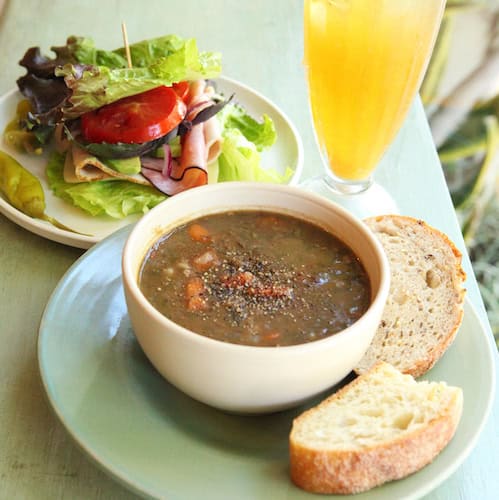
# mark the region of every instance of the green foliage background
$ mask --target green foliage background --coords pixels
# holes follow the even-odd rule
[[[464,109],[464,119],[456,122],[447,138],[438,147],[438,152],[460,223],[496,341],[499,348],[499,160],[499,87],[495,96],[484,98],[477,94],[469,109]],[[421,96],[429,115],[431,125],[437,113],[445,113],[449,100],[454,104],[460,100],[454,95],[445,96],[435,108],[434,101],[438,98],[439,86],[445,72],[449,70],[449,53],[456,36],[466,37],[466,33],[458,32],[455,21],[457,16],[465,16],[481,8],[490,18],[490,45],[481,64],[487,64],[487,58],[497,57],[499,49],[499,8],[494,1],[448,0],[445,14],[430,64],[421,89]],[[468,76],[465,83],[471,90],[484,87],[480,81],[480,70]],[[494,67],[495,76],[499,78],[499,68]]]

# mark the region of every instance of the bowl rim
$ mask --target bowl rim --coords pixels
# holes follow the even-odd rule
[[[166,328],[197,344],[210,346],[237,352],[245,351],[274,353],[271,355],[279,355],[286,353],[320,350],[328,344],[336,344],[343,341],[345,337],[355,335],[356,330],[360,332],[371,317],[379,308],[383,309],[387,299],[390,285],[390,268],[388,259],[380,242],[365,224],[340,205],[317,194],[288,184],[267,184],[249,181],[235,181],[224,183],[206,185],[188,190],[169,198],[152,209],[135,224],[125,242],[122,253],[122,279],[124,287],[143,310],[157,322]],[[155,218],[157,213],[161,213],[165,206],[175,201],[180,202],[185,198],[201,195],[205,192],[232,190],[237,187],[250,190],[252,189],[271,192],[280,191],[291,193],[298,197],[302,197],[336,212],[350,223],[356,226],[373,248],[379,270],[379,285],[371,300],[370,305],[363,315],[348,327],[336,333],[323,338],[299,344],[276,346],[255,346],[247,344],[237,344],[205,336],[178,324],[164,315],[153,306],[141,291],[133,269],[135,257],[132,253],[132,246],[150,220]],[[200,217],[199,212],[188,215],[182,215],[168,226],[168,230]],[[147,240],[147,248],[160,238],[160,235],[152,236],[152,231],[148,231],[151,235]],[[207,215],[217,212],[217,207],[215,203],[202,214]],[[226,207],[218,206],[218,212],[230,210]],[[269,211],[279,211],[279,207],[269,206]],[[233,208],[244,210],[245,204]],[[144,252],[140,257],[141,263],[145,256]],[[282,207],[282,214],[286,209]]]

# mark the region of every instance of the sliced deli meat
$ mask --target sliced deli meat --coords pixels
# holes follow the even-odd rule
[[[64,178],[65,182],[72,183],[86,182],[104,180],[117,179],[126,180],[137,184],[146,185],[152,184],[139,173],[137,174],[125,174],[114,169],[99,159],[78,146],[74,143],[70,143],[66,153],[64,167]]]
[[[207,152],[204,133],[204,122],[195,126],[184,135],[182,139],[182,150],[180,160],[180,167],[181,171],[191,167],[197,167],[206,171],[207,159]],[[172,170],[172,177],[178,177]]]
[[[206,80],[197,80],[190,84],[189,92],[186,99],[187,106],[186,119],[192,121],[202,110],[212,106],[214,103],[212,99],[214,92],[213,87],[207,85]]]
[[[179,161],[167,157],[165,161],[170,161],[170,165],[164,166],[160,171],[156,167],[152,168],[143,166],[141,171],[143,176],[147,178],[157,189],[168,195],[173,195],[188,189],[206,184],[208,183],[207,162],[207,152],[204,134],[204,124],[202,123],[191,128],[182,138],[182,152]]]
[[[215,116],[204,122],[204,130],[203,130],[206,148],[207,156],[207,164],[211,163],[217,159],[221,152],[222,146],[222,132],[220,122]]]

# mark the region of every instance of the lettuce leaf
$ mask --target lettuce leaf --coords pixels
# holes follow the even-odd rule
[[[229,103],[216,115],[220,122],[222,129],[222,149],[218,161],[218,182],[231,181],[250,181],[280,183],[287,183],[293,174],[293,170],[288,167],[283,175],[274,169],[264,168],[261,163],[261,152],[274,144],[277,138],[275,127],[271,118],[264,114],[259,121],[250,116],[246,110],[237,104]]]
[[[268,115],[263,114],[260,122],[256,120],[240,105],[229,103],[217,115],[221,122],[222,128],[227,129],[234,128],[240,130],[247,140],[253,143],[260,152],[267,148],[271,147],[275,143],[277,136],[274,123]]]
[[[160,85],[170,85],[176,82],[203,78],[207,79],[217,77],[221,71],[221,54],[212,52],[199,52],[195,39],[184,39],[175,35],[169,35],[129,45],[133,68],[127,68],[124,48],[113,51],[103,51],[95,48],[91,39],[72,37],[72,52],[78,63],[76,64],[70,62],[55,69],[55,76],[64,78],[67,87],[73,92],[68,100],[69,106],[63,109],[64,117],[68,119],[76,118],[82,114],[125,97],[149,90]]]
[[[223,135],[222,151],[218,159],[218,182],[231,181],[250,181],[280,183],[285,183],[290,179],[293,174],[292,169],[286,168],[285,174],[281,174],[274,169],[266,169],[261,166],[261,156],[255,144],[247,139],[241,131],[237,128],[229,128],[224,130]]]
[[[68,38],[67,43],[71,53],[76,62],[87,65],[98,66],[105,66],[111,68],[122,68],[127,67],[127,61],[125,53],[121,54],[118,50],[110,51],[101,50],[96,48],[92,39],[88,37],[82,37],[72,36]]]
[[[112,180],[77,183],[66,183],[63,176],[64,164],[64,155],[53,152],[49,159],[46,169],[49,186],[56,196],[82,209],[93,216],[106,215],[119,219],[135,213],[145,213],[151,208],[166,199],[165,195],[151,187],[120,180]]]

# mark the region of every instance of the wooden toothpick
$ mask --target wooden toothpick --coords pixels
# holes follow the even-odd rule
[[[122,25],[122,31],[125,50],[127,60],[128,68],[132,68],[132,63],[129,44],[128,42],[128,38],[126,28],[125,22],[122,22],[121,27]]]

